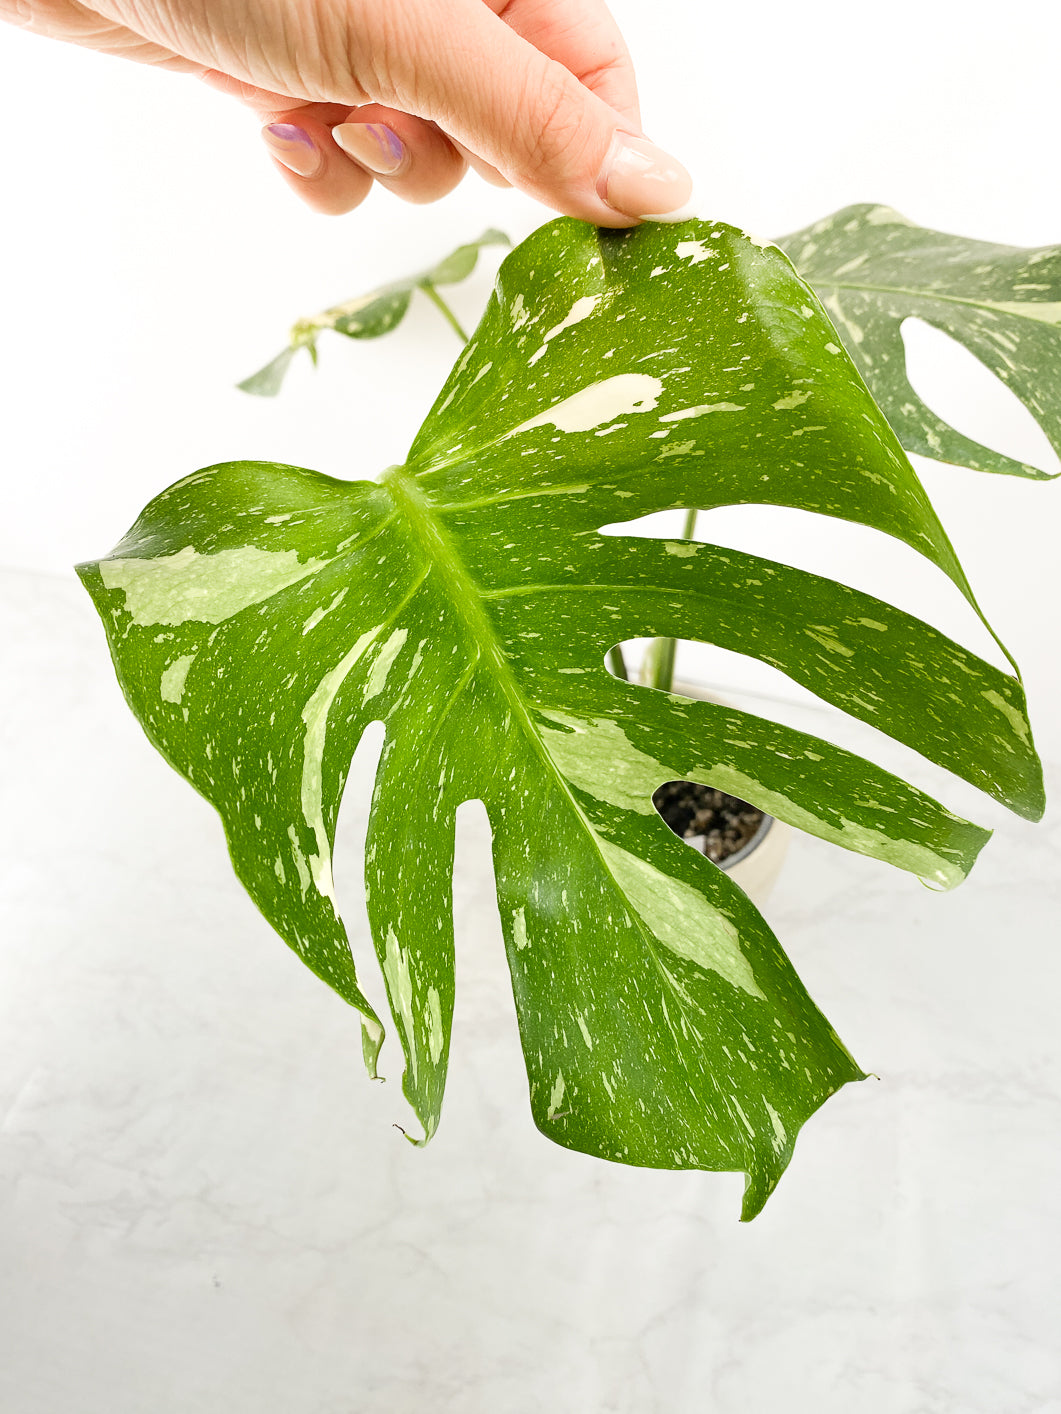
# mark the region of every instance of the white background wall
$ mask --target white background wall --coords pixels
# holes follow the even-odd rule
[[[494,223],[518,239],[549,215],[519,194],[495,191],[471,177],[441,205],[414,209],[380,190],[350,216],[326,219],[303,210],[272,171],[248,111],[194,82],[5,30],[0,35],[0,81],[8,122],[0,300],[0,446],[8,506],[0,530],[0,563],[60,573],[110,547],[153,493],[196,467],[239,456],[291,461],[341,476],[364,477],[401,458],[456,351],[433,309],[419,308],[402,332],[371,346],[326,338],[320,372],[297,366],[277,403],[245,397],[232,386],[279,348],[291,319],[405,272]],[[612,6],[637,57],[647,130],[684,159],[696,176],[701,213],[779,235],[853,201],[881,200],[926,225],[999,242],[1030,245],[1061,241],[1061,189],[1056,178],[1061,109],[1056,70],[1061,21],[1049,0],[957,9],[938,0],[901,0],[886,7],[827,2],[790,8],[776,0],[748,8],[674,0]],[[922,464],[926,481],[988,614],[1025,667],[1033,702],[1061,690],[1056,654],[1054,549],[1061,526],[1060,490]],[[772,510],[717,511],[700,533],[826,572],[893,598],[990,655],[989,640],[942,577],[878,537]],[[936,331],[911,324],[915,379],[940,410],[973,436],[1057,466],[1040,433],[1006,391]],[[484,304],[495,260],[454,299],[470,320]],[[711,664],[711,671],[743,681],[745,664]]]

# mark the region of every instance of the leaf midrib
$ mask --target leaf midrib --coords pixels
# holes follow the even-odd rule
[[[393,466],[380,479],[380,484],[389,492],[397,510],[428,563],[437,573],[447,598],[480,658],[493,666],[495,678],[532,749],[576,814],[600,860],[602,870],[621,898],[624,910],[635,926],[664,983],[684,1009],[686,1000],[660,960],[658,940],[635,909],[631,907],[599,848],[597,832],[573,794],[570,785],[546,749],[528,709],[525,698],[495,630],[482,605],[483,592],[465,569],[452,538],[434,516],[432,503],[402,466]]]
[[[960,305],[982,311],[989,311],[1001,318],[1007,316],[1028,321],[1045,328],[1057,327],[1037,318],[1032,314],[1023,314],[1010,308],[1005,308],[990,301],[979,301],[897,285],[864,284],[851,282],[819,280],[811,275],[801,275],[819,295],[825,290],[846,290],[866,293],[903,294],[915,299]],[[1027,301],[1030,307],[1034,308],[1037,302]]]

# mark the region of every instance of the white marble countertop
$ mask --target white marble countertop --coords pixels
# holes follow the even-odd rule
[[[1059,765],[1052,764],[1053,812],[1038,828],[979,807],[998,832],[966,885],[945,896],[872,862],[800,836],[766,912],[808,986],[863,1066],[879,1076],[838,1095],[807,1125],[779,1191],[751,1226],[738,1224],[740,1175],[657,1173],[612,1167],[549,1145],[532,1127],[485,852],[485,821],[470,810],[457,882],[458,978],[455,1054],[441,1131],[426,1151],[413,1150],[391,1125],[404,1115],[391,1052],[386,1086],[364,1079],[356,1018],[277,941],[231,876],[214,813],[156,758],[122,703],[88,599],[71,577],[2,575],[0,979],[0,1409],[19,1414],[748,1414],[1039,1414],[1061,1410],[1061,1237]],[[349,791],[338,877],[359,949],[357,848],[367,766],[363,760]]]

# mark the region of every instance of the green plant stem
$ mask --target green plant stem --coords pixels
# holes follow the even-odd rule
[[[671,691],[676,648],[676,640],[669,638],[658,638],[651,641],[645,652],[640,675],[643,684],[664,691]]]
[[[432,284],[424,281],[419,287],[429,299],[433,302],[464,344],[468,344],[470,336],[464,330],[450,307],[441,296]]]
[[[610,649],[607,655],[607,662],[613,675],[625,681],[628,680],[629,676],[621,646],[617,645]]]
[[[651,642],[646,650],[640,674],[642,684],[667,692],[672,688],[676,655],[677,641],[673,638],[657,638]],[[688,509],[682,531],[682,539],[694,540],[698,509]]]

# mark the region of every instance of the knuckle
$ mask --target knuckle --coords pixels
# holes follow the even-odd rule
[[[335,49],[342,54],[344,65],[365,96],[364,101],[373,101],[404,108],[413,100],[412,90],[419,65],[410,65],[409,56],[418,54],[421,42],[415,7],[400,3],[357,6],[330,5],[324,0],[327,11],[342,29]],[[356,22],[349,17],[356,13]]]
[[[586,158],[588,136],[582,114],[572,101],[567,76],[554,70],[556,66],[544,70],[525,84],[521,102],[516,109],[512,149],[522,155],[525,175],[531,179],[548,176],[555,177],[559,172],[576,170]]]

